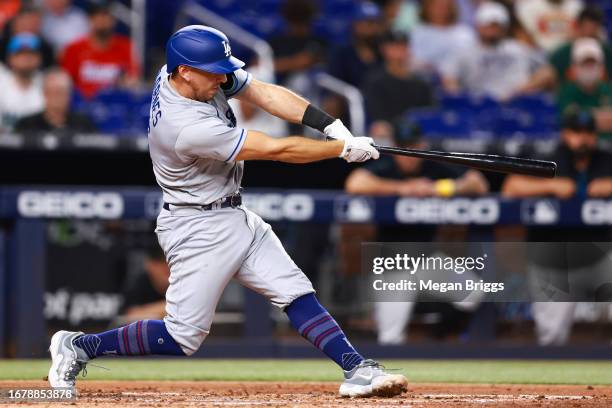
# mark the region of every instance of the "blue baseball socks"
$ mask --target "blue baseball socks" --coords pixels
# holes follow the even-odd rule
[[[87,355],[88,359],[92,359],[104,355],[147,355],[151,354],[166,355],[186,355],[180,347],[167,331],[163,320],[141,320],[126,326],[115,329],[98,334],[86,334],[75,339],[73,343],[75,346]]]
[[[285,310],[293,327],[305,338],[322,351],[340,366],[344,371],[349,371],[365,359],[354,349],[337,323],[324,307],[319,303],[315,295],[311,293],[300,297],[292,302]]]

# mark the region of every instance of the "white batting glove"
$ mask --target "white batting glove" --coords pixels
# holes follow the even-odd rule
[[[374,142],[372,138],[368,137],[353,137],[345,140],[343,150],[339,157],[344,159],[348,162],[363,162],[372,159],[379,159],[380,153],[372,145]]]
[[[345,126],[340,119],[336,119],[333,123],[324,128],[324,134],[329,138],[339,140],[346,140],[354,137],[350,131]]]

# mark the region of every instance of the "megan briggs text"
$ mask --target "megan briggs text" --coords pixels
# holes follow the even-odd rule
[[[376,291],[418,291],[422,290],[433,291],[437,291],[443,293],[451,291],[479,291],[489,293],[495,293],[504,290],[504,283],[498,282],[485,282],[482,280],[477,281],[471,280],[467,280],[464,282],[435,282],[431,280],[420,279],[417,281],[413,281],[404,279],[396,282],[386,282],[381,279],[373,280],[373,289]]]

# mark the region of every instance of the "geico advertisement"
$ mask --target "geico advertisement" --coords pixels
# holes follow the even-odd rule
[[[110,192],[73,192],[51,191],[47,192],[37,191],[24,191],[19,194],[17,200],[17,207],[19,215],[23,217],[34,217],[57,218],[61,217],[115,219],[119,218],[123,215],[124,209],[124,202],[120,193]]]

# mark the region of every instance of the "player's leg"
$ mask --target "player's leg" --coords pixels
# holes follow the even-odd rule
[[[244,285],[264,295],[276,306],[284,309],[293,327],[305,338],[342,368],[345,374],[345,380],[340,391],[342,396],[379,395],[394,395],[406,390],[406,381],[402,375],[389,375],[374,361],[365,359],[352,345],[338,324],[324,307],[319,303],[309,280],[286,253],[277,237],[268,225],[260,217],[249,211],[245,210],[251,222],[255,236],[251,249],[236,277]]]
[[[49,381],[53,387],[74,387],[76,374],[92,359],[106,355],[122,355],[129,356],[153,354],[164,355],[189,355],[196,351],[209,333],[216,306],[225,287],[241,264],[249,246],[250,239],[245,239],[250,233],[243,213],[233,210],[225,210],[223,214],[193,210],[197,216],[170,216],[160,217],[157,231],[160,244],[166,255],[170,268],[170,284],[166,294],[166,316],[164,320],[149,320],[139,321],[123,327],[96,334],[60,331],[53,336],[50,349],[53,363],[49,373]]]

